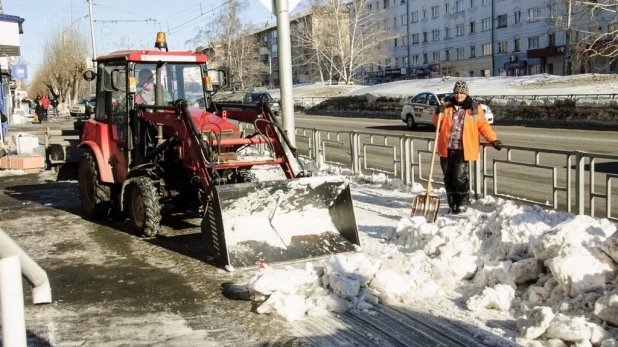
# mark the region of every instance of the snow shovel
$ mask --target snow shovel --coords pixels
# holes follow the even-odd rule
[[[434,164],[438,142],[438,137],[443,114],[439,113],[438,122],[436,126],[435,136],[429,174],[427,187],[425,195],[417,195],[412,202],[411,216],[424,216],[429,223],[435,222],[439,211],[440,201],[439,197],[434,196],[430,196]]]

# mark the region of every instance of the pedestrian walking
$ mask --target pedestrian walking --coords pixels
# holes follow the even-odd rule
[[[444,183],[447,195],[447,200],[449,207],[449,213],[457,214],[466,212],[470,203],[469,196],[470,187],[469,180],[469,161],[474,161],[478,159],[480,148],[479,134],[496,149],[500,150],[501,143],[486,118],[480,104],[472,99],[469,95],[468,84],[464,81],[456,81],[453,91],[454,95],[441,106],[433,118],[433,124],[437,125],[439,117],[441,118],[437,148],[441,166],[444,176]]]
[[[58,97],[54,97],[50,102],[51,103],[53,115],[56,117],[58,116],[58,108],[59,102],[57,98]]]

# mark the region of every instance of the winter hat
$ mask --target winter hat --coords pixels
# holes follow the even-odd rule
[[[457,81],[455,84],[453,91],[453,93],[463,93],[467,95],[469,95],[468,85],[467,84],[465,81]]]

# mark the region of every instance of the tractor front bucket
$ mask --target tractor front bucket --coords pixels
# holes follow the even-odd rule
[[[239,268],[319,257],[336,253],[355,251],[360,244],[348,181],[333,177],[310,177],[304,178],[224,185],[217,186],[214,190],[213,198],[202,221],[201,230],[209,255],[214,256],[220,265]]]

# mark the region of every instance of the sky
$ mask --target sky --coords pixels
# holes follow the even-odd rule
[[[357,252],[335,255],[322,260],[302,261],[286,266],[267,263],[255,269],[245,286],[258,306],[256,313],[281,316],[302,331],[304,318],[350,312],[371,318],[377,304],[410,306],[434,315],[464,323],[489,346],[505,339],[524,346],[538,346],[549,341],[558,347],[560,342],[585,346],[618,343],[618,329],[605,324],[617,325],[618,280],[616,276],[618,257],[617,225],[607,219],[582,216],[525,205],[489,196],[472,202],[471,207],[466,214],[448,215],[444,188],[434,188],[431,193],[441,198],[440,214],[435,223],[429,223],[422,217],[410,217],[412,198],[425,192],[423,185],[406,186],[402,181],[381,175],[355,176],[346,168],[326,165],[313,170],[317,176],[349,182],[361,244]],[[486,95],[497,88],[502,91],[516,90],[515,85],[540,86],[530,92],[538,94],[556,94],[557,88],[541,88],[550,78],[552,85],[583,85],[562,90],[561,94],[571,94],[575,87],[578,93],[596,93],[599,87],[586,79],[593,76],[553,77],[537,75],[517,78],[469,78],[470,89]],[[370,90],[374,94],[409,94],[412,88],[431,89],[446,81],[435,79],[403,84],[397,83],[355,88],[354,94]],[[256,168],[255,174],[262,180],[279,179],[282,173],[276,168]],[[0,171],[0,176],[25,174],[18,171]],[[298,87],[298,96],[304,88],[309,89],[315,86]],[[324,217],[316,212],[315,219]]]
[[[168,46],[169,50],[192,50],[194,46],[184,43],[193,38],[197,30],[210,21],[218,21],[217,17],[227,0],[192,0],[179,2],[158,0],[134,0],[130,1],[112,0],[93,1],[93,10],[96,52],[97,56],[117,50],[122,42],[127,40],[138,49],[152,49],[157,31],[163,31],[167,33]],[[14,15],[24,18],[23,33],[20,37],[22,56],[28,63],[29,78],[43,59],[41,48],[45,38],[60,27],[62,31],[72,25],[77,26],[90,39],[91,35],[89,19],[79,19],[89,13],[87,0],[57,0],[53,1],[35,0],[2,0],[2,6],[5,14]],[[248,0],[243,16],[247,23],[259,25],[275,22],[276,19],[259,0]],[[89,44],[89,56],[93,55]]]

